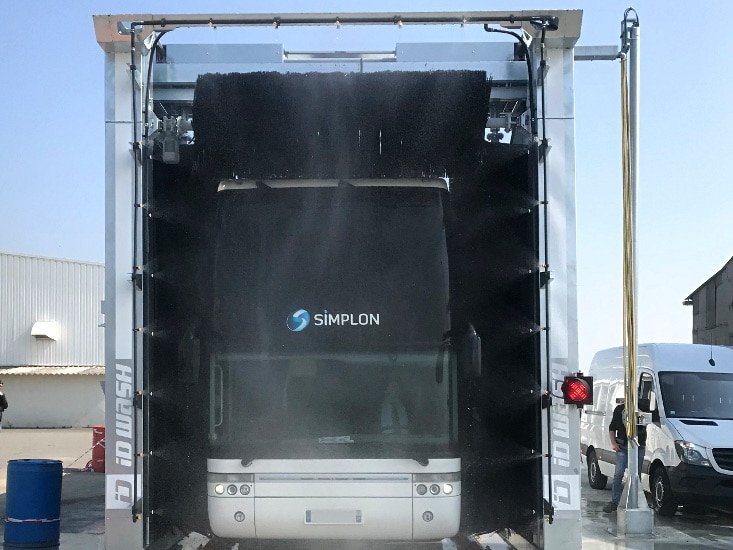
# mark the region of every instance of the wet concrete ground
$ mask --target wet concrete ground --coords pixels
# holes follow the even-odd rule
[[[14,458],[56,458],[62,460],[67,470],[64,476],[62,489],[61,550],[102,550],[104,546],[104,475],[87,472],[69,471],[68,467],[83,467],[90,458],[85,452],[91,445],[91,430],[6,430],[0,430],[0,517],[5,516],[5,481],[7,461]],[[581,480],[582,490],[583,549],[596,550],[688,550],[693,548],[714,549],[733,549],[733,515],[709,510],[689,511],[681,510],[672,518],[655,517],[655,533],[650,537],[622,538],[616,536],[616,514],[603,513],[602,508],[610,499],[610,489],[600,491],[589,488],[584,470]],[[483,547],[493,550],[510,550],[496,535],[482,538]],[[404,550],[398,544],[393,550]]]
[[[698,548],[713,549],[733,549],[733,514],[710,510],[701,509],[693,511],[687,511],[681,508],[674,517],[667,518],[655,515],[654,520],[654,534],[650,536],[617,537],[616,513],[604,513],[602,507],[610,501],[610,487],[604,490],[597,490],[590,488],[584,471],[581,480],[581,490],[583,534],[583,549],[596,550],[628,549],[639,550],[676,550]]]

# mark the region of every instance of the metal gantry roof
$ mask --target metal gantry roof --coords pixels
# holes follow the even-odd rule
[[[355,12],[333,13],[268,13],[246,14],[134,14],[94,15],[93,19],[97,41],[107,53],[129,51],[129,37],[120,34],[118,24],[128,24],[132,22],[144,23],[140,37],[145,38],[154,31],[167,30],[183,27],[256,26],[271,26],[275,28],[290,25],[333,25],[337,27],[344,25],[373,25],[454,24],[458,25],[492,23],[511,28],[521,28],[533,35],[537,33],[527,19],[534,16],[554,16],[559,18],[559,29],[547,32],[547,44],[551,47],[573,47],[579,38],[582,19],[582,10],[520,10],[512,11],[419,12],[381,12],[361,13]]]

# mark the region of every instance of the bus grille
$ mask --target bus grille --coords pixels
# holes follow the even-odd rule
[[[727,449],[713,449],[713,454],[714,458],[718,465],[722,469],[729,470],[733,471],[733,449],[729,448]]]

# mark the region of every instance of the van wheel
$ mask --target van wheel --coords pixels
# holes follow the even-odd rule
[[[588,455],[587,459],[588,467],[588,478],[590,486],[595,489],[605,489],[608,481],[608,477],[602,474],[598,462],[596,455],[594,450],[591,450]]]
[[[652,501],[654,510],[661,516],[673,516],[677,510],[677,501],[671,489],[670,483],[664,467],[656,467],[653,473],[651,489]]]

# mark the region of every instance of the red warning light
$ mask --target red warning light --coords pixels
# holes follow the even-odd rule
[[[565,392],[566,396],[573,402],[584,401],[587,397],[588,393],[588,389],[587,385],[584,381],[575,379],[567,382],[567,386]]]
[[[593,381],[592,377],[586,377],[579,373],[577,376],[566,376],[561,388],[564,398],[564,403],[569,404],[573,404],[581,406],[587,404],[592,404],[593,400]]]

